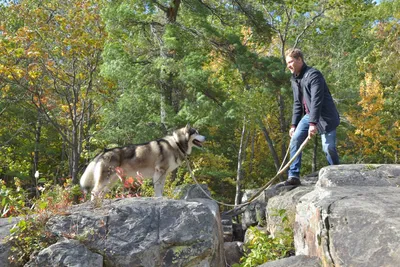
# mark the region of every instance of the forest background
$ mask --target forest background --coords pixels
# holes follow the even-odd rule
[[[302,48],[307,64],[320,70],[324,75],[341,115],[341,123],[338,129],[338,148],[342,164],[363,163],[398,163],[400,148],[400,1],[325,0],[319,1],[305,0],[83,0],[9,0],[0,2],[0,167],[2,215],[10,215],[9,190],[34,188],[34,194],[46,183],[63,184],[68,177],[72,184],[76,184],[89,161],[106,147],[120,146],[157,139],[189,123],[207,137],[205,149],[194,151],[191,161],[197,180],[208,185],[214,197],[230,203],[239,201],[242,190],[260,187],[276,174],[286,153],[289,140],[288,132],[291,120],[292,94],[289,81],[290,75],[285,66],[284,51],[293,47]],[[318,137],[303,154],[302,176],[327,165]],[[173,186],[192,182],[184,165],[170,176],[169,183]]]

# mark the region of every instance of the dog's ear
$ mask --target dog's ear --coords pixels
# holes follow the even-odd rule
[[[186,128],[187,131],[189,131],[190,127],[191,129],[190,123],[187,123]]]

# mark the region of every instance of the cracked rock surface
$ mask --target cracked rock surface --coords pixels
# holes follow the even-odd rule
[[[90,254],[93,261],[98,261],[101,254],[103,266],[143,266],[147,267],[162,266],[185,266],[189,267],[212,266],[218,267],[223,265],[223,247],[222,232],[219,222],[218,206],[213,202],[202,199],[203,203],[159,198],[129,198],[118,200],[104,200],[100,208],[93,208],[91,203],[86,203],[72,207],[68,215],[51,218],[46,225],[49,231],[61,237],[79,240],[80,251]],[[44,256],[33,259],[44,264],[59,264],[56,262],[43,262],[51,258],[44,255],[61,254],[66,244],[57,244],[47,248],[47,252],[41,252]],[[86,262],[81,264],[72,266],[101,266],[94,262]]]
[[[339,165],[327,167],[321,170],[319,180],[314,190],[301,198],[296,208],[295,231],[295,239],[296,255],[316,256],[320,258],[324,266],[400,266],[400,215],[400,188],[396,186],[400,178],[400,165],[353,165],[343,168]]]

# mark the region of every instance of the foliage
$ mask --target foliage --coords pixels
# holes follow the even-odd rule
[[[100,6],[97,1],[83,0],[78,0],[70,2],[56,2],[48,1],[23,1],[4,7],[1,18],[0,57],[1,55],[0,73],[1,91],[12,99],[16,98],[23,109],[35,110],[39,113],[38,117],[52,125],[54,130],[59,134],[67,148],[66,153],[70,162],[70,174],[76,183],[80,154],[95,112],[94,93],[106,93],[106,85],[98,75],[97,67],[100,63],[100,57],[105,35],[99,15]]]
[[[152,184],[151,179],[144,179],[141,174],[137,174],[136,177],[125,177],[124,183],[118,183],[110,192],[106,194],[105,198],[113,199],[114,198],[120,198],[143,197],[150,197],[154,195],[153,185]]]
[[[1,187],[0,190],[1,201],[0,206],[2,214],[1,217],[14,217],[28,215],[32,213],[41,213],[45,212],[56,213],[60,213],[73,203],[74,203],[76,198],[82,200],[83,195],[79,185],[74,185],[71,179],[63,179],[65,182],[61,185],[53,185],[51,181],[32,189],[37,191],[40,196],[35,198],[29,195],[28,191],[23,188],[20,179],[14,177],[15,183],[7,186],[7,185],[4,181],[0,180]],[[36,195],[36,191],[29,193]]]
[[[37,253],[43,249],[56,242],[55,237],[50,233],[45,230],[45,225],[49,218],[50,218],[47,213],[43,213],[32,217],[27,216],[23,219],[19,220],[17,224],[10,230],[11,235],[7,238],[12,247],[11,248],[11,254],[9,257],[9,262],[17,265],[22,265],[27,262],[32,254]]]
[[[41,189],[41,195],[36,201],[34,205],[34,211],[39,212],[43,212],[62,213],[67,208],[74,203],[76,198],[82,200],[82,192],[79,186],[72,183],[72,179],[68,178],[62,185],[54,185],[50,182],[46,183]]]
[[[282,219],[282,225],[284,226],[284,230],[275,237],[272,236],[255,227],[251,227],[247,230],[251,232],[251,239],[249,243],[245,244],[245,248],[248,251],[245,256],[241,259],[241,263],[233,266],[240,267],[252,267],[257,266],[269,261],[272,261],[292,255],[294,251],[293,236],[293,230],[289,227],[288,220],[286,214],[286,210],[283,209],[278,211],[277,215]]]
[[[379,6],[367,15],[374,18],[374,27],[369,28],[364,34],[374,38],[371,48],[358,59],[358,65],[360,70],[363,74],[363,78],[360,82],[358,91],[360,96],[356,99],[358,102],[356,108],[350,108],[347,117],[351,125],[351,133],[349,134],[352,142],[346,145],[346,156],[350,158],[355,162],[388,163],[394,163],[398,162],[398,156],[400,152],[399,142],[400,130],[400,123],[399,119],[400,115],[398,107],[400,102],[399,92],[399,64],[397,59],[400,54],[398,47],[399,41],[400,28],[396,19],[394,19],[398,14],[399,1],[383,1]]]
[[[47,184],[40,188],[41,194],[39,198],[35,200],[30,209],[22,208],[19,210],[15,210],[15,215],[22,217],[14,227],[10,230],[10,234],[7,238],[11,245],[11,254],[9,257],[10,262],[16,264],[21,265],[27,262],[31,256],[52,244],[56,242],[56,237],[46,230],[45,226],[47,221],[53,216],[65,213],[67,208],[72,205],[75,196],[81,197],[80,189],[73,185],[71,179],[67,179],[63,186]]]
[[[206,183],[217,200],[231,203],[234,197],[240,139],[244,139],[243,174],[243,189],[257,188],[274,175],[286,151],[292,99],[288,75],[282,53],[288,47],[299,46],[305,54],[307,64],[321,70],[340,111],[342,122],[338,129],[338,147],[342,163],[397,163],[400,151],[399,32],[399,1],[330,0],[322,1],[277,1],[237,0],[224,3],[218,0],[153,1],[131,0],[102,1],[86,0],[61,1],[49,0],[23,0],[18,1],[3,1],[0,5],[0,147],[1,211],[4,216],[15,216],[33,205],[46,207],[45,201],[34,200],[31,190],[38,190],[34,174],[39,169],[43,182],[61,186],[64,182],[61,177],[72,177],[75,185],[85,164],[106,146],[145,142],[159,138],[189,122],[208,138],[204,150],[191,156],[193,170],[201,183]],[[135,177],[128,177],[126,187],[119,185],[109,196],[152,196],[151,180],[146,180],[139,188]],[[166,195],[171,197],[174,186],[193,183],[186,168],[182,166],[167,180]],[[311,170],[312,150],[308,148],[303,155],[303,174]],[[323,167],[327,160],[318,148],[318,164]],[[79,187],[70,185],[70,189],[78,195]],[[247,127],[242,136],[243,123]]]
[[[21,186],[21,182],[19,178],[14,178],[14,183],[15,187],[7,187],[5,181],[0,180],[1,189],[0,187],[0,197],[1,201],[0,206],[1,217],[9,217],[19,215],[25,208],[27,194]]]
[[[364,82],[360,86],[360,96],[361,100],[357,103],[361,109],[349,114],[349,122],[355,127],[354,134],[349,136],[350,138],[353,153],[359,156],[362,161],[369,158],[368,162],[385,162],[389,159],[394,159],[394,152],[398,150],[398,140],[391,137],[400,135],[399,126],[399,120],[393,117],[393,114],[386,113],[384,91],[381,84],[372,78],[371,74],[367,74]]]
[[[232,173],[228,167],[230,163],[230,160],[220,155],[214,155],[207,151],[203,151],[199,157],[191,159],[190,162],[191,168],[196,179],[199,183],[203,183],[207,185],[215,185],[211,188],[209,188],[211,194],[221,201],[226,202],[233,198],[234,194],[234,173]],[[184,177],[184,181],[181,181],[181,184],[193,184],[195,183],[188,172],[186,172]]]

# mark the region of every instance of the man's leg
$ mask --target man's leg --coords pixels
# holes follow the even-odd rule
[[[330,165],[338,165],[339,163],[339,158],[336,147],[336,129],[334,130],[321,135],[322,145],[323,150]]]
[[[305,115],[301,120],[297,126],[295,131],[291,139],[290,144],[290,157],[292,160],[292,158],[296,153],[304,141],[308,136],[309,122],[309,115]],[[302,153],[300,153],[300,154],[292,163],[289,168],[288,174],[289,178],[293,177],[298,178],[300,178],[300,174],[301,162]]]

